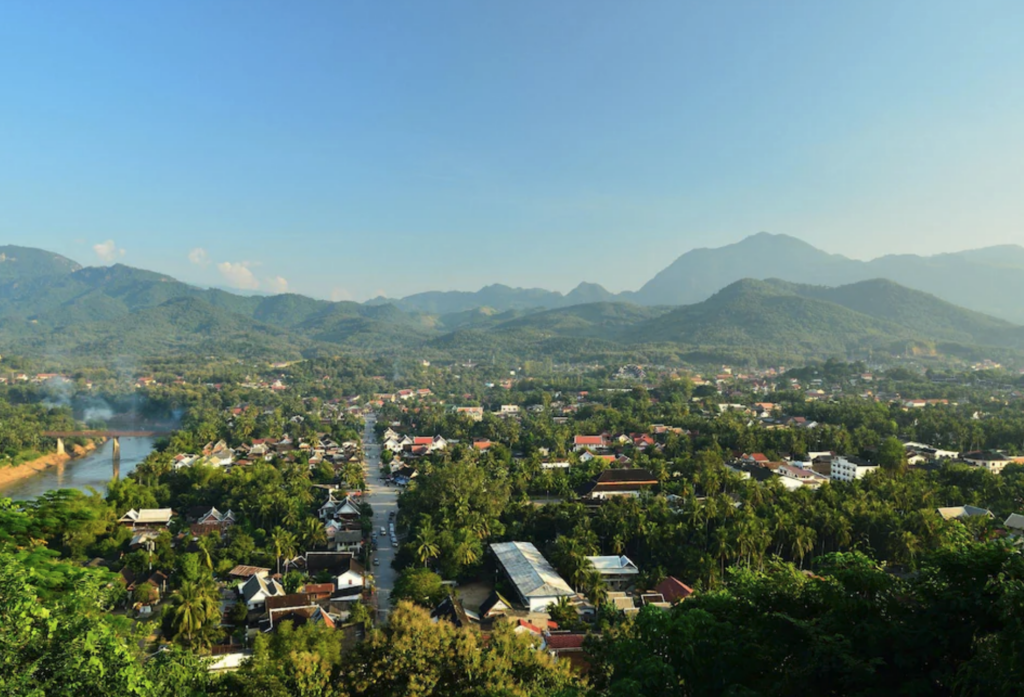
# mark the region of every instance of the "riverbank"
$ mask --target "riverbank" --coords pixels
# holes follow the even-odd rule
[[[54,453],[34,459],[16,466],[0,467],[0,487],[4,487],[44,471],[52,467],[63,465],[73,460],[86,456],[98,447],[98,442],[90,440],[86,442],[85,446],[74,445],[69,447],[71,452],[63,454]]]

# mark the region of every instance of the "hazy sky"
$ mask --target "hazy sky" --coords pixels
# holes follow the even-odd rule
[[[864,259],[893,252],[929,253],[1024,241],[1024,1],[830,2],[480,0],[102,2],[0,2],[0,242],[44,247],[88,264],[120,262],[169,273],[189,282],[359,299],[434,289],[474,290],[490,282],[568,290],[585,279],[615,290],[635,289],[678,255],[694,247],[723,245],[762,230],[799,237],[826,250]]]

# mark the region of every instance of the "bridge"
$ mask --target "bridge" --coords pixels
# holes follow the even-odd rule
[[[41,435],[56,439],[57,453],[62,455],[66,453],[64,439],[73,437],[90,438],[104,438],[112,440],[112,453],[113,473],[114,479],[119,478],[120,450],[120,438],[169,436],[172,432],[168,430],[85,430],[83,431],[44,431]]]

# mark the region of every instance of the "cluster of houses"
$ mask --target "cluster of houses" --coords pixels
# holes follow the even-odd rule
[[[260,460],[270,462],[276,457],[286,462],[295,462],[298,455],[307,458],[310,466],[314,467],[325,462],[333,466],[336,471],[348,462],[361,461],[362,454],[360,444],[355,441],[336,442],[325,433],[310,441],[294,440],[286,435],[279,439],[254,439],[233,449],[223,440],[206,444],[201,453],[179,453],[173,459],[173,468],[178,469],[199,465],[229,469],[234,466],[246,466]]]
[[[583,595],[573,590],[531,542],[513,542],[491,543],[489,549],[496,561],[502,585],[512,592],[507,596],[495,589],[478,605],[470,605],[460,597],[449,595],[431,613],[433,621],[447,621],[459,627],[469,627],[484,632],[491,631],[497,622],[511,622],[514,633],[526,635],[533,639],[537,649],[548,653],[557,660],[566,660],[575,668],[586,671],[588,663],[584,648],[587,632],[562,630],[548,615],[549,605],[567,602],[582,620],[594,620],[597,608]],[[684,600],[693,593],[693,589],[674,577],[668,577],[652,589],[638,589],[639,568],[626,556],[587,556],[587,561],[600,575],[609,589],[608,602],[628,615],[636,614],[645,605],[666,609]]]
[[[309,550],[284,562],[281,571],[300,570],[314,580],[294,593],[286,593],[279,574],[272,573],[270,569],[245,565],[238,565],[228,573],[236,591],[237,602],[245,605],[247,612],[246,625],[250,633],[271,631],[286,618],[297,625],[312,622],[335,627],[345,620],[352,604],[365,598],[368,575],[361,561],[364,539],[360,518],[362,513],[359,502],[352,497],[338,496],[329,489],[326,502],[319,508],[319,516],[325,527],[326,541],[323,549]],[[171,509],[131,509],[117,520],[133,532],[131,549],[152,549],[151,542],[170,526],[175,514]],[[199,538],[215,531],[224,532],[237,521],[232,511],[199,506],[185,513],[189,527],[172,537],[172,546],[190,547]],[[120,573],[127,590],[133,591],[144,583],[150,583],[150,597],[138,603],[136,609],[145,616],[167,590],[168,574],[158,569],[139,574],[126,567]]]

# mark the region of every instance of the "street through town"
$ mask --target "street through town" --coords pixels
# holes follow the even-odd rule
[[[381,470],[381,448],[377,442],[374,427],[376,423],[376,416],[368,413],[363,438],[363,445],[367,486],[367,500],[373,510],[373,532],[377,535],[378,549],[374,556],[380,563],[370,567],[369,571],[373,575],[378,601],[378,622],[385,622],[390,608],[390,596],[397,574],[391,566],[397,550],[391,544],[389,513],[394,512],[397,517],[399,491],[397,487],[384,485]],[[380,534],[383,527],[385,534]]]

